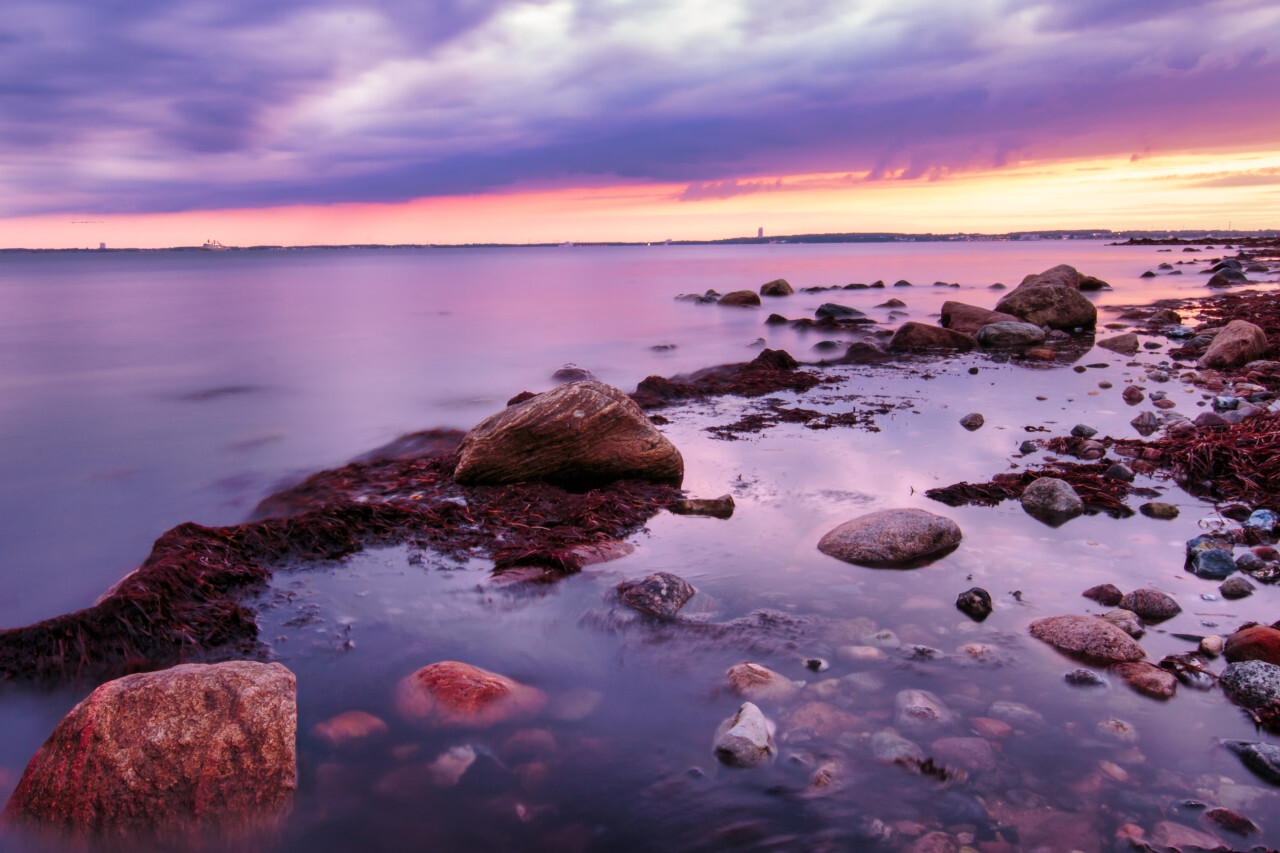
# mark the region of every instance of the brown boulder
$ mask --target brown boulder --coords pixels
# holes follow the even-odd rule
[[[1092,328],[1097,323],[1097,308],[1077,289],[1064,284],[1048,284],[1024,283],[1001,299],[996,306],[996,310],[1014,315],[1020,319],[1038,326],[1047,326],[1054,329]]]
[[[1236,367],[1263,358],[1268,348],[1268,342],[1264,331],[1255,324],[1242,320],[1233,320],[1217,333],[1202,359],[1203,366],[1211,368],[1227,368]]]
[[[1030,623],[1030,631],[1033,636],[1063,651],[1075,654],[1091,660],[1107,662],[1137,661],[1145,657],[1145,650],[1124,631],[1110,622],[1099,618],[1076,615],[1061,615],[1041,618]]]
[[[934,326],[914,321],[906,322],[895,332],[888,345],[889,350],[900,350],[920,348],[933,349],[949,349],[968,350],[977,346],[977,341],[973,336],[942,327]]]
[[[1252,660],[1258,660],[1273,664],[1280,665],[1280,630],[1262,625],[1255,625],[1235,632],[1227,638],[1223,652],[1227,662],[1236,662]]]
[[[396,688],[395,703],[397,711],[406,721],[428,727],[487,728],[501,722],[524,719],[536,715],[546,703],[547,697],[542,691],[519,683],[507,677],[456,661],[444,661],[426,666],[403,679]]]
[[[962,538],[961,529],[950,519],[921,509],[903,508],[883,510],[864,515],[836,527],[823,536],[817,547],[824,553],[847,562],[875,565],[899,565],[940,552],[958,545]]]
[[[296,682],[293,674],[282,665],[240,661],[208,665],[183,664],[164,671],[131,675],[103,684],[65,716],[30,762],[4,810],[5,823],[76,845],[103,839],[140,841],[166,848],[197,848],[205,844],[250,843],[274,832],[290,810],[296,782]]]
[[[765,296],[785,296],[794,294],[794,290],[787,280],[781,278],[768,282],[760,287],[760,295]]]
[[[718,300],[718,304],[724,306],[755,307],[761,305],[761,300],[759,295],[753,291],[744,290],[727,293]]]
[[[1170,699],[1176,692],[1177,680],[1173,673],[1160,667],[1145,661],[1131,661],[1114,664],[1110,669],[1136,691],[1145,695],[1159,699]]]
[[[463,484],[502,484],[533,480],[574,483],[594,483],[626,478],[680,484],[685,466],[679,450],[654,426],[635,402],[620,390],[597,381],[568,383],[507,408],[481,422],[465,436],[459,448],[459,460],[454,477]]]
[[[1131,332],[1095,341],[1096,346],[1121,354],[1133,354],[1138,351],[1140,344],[1137,334]]]
[[[998,322],[1021,322],[1019,317],[955,301],[947,301],[942,304],[940,322],[943,327],[974,336],[983,326]]]

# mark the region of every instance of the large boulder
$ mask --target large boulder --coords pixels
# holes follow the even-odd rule
[[[889,350],[926,349],[940,349],[969,350],[976,346],[977,342],[973,336],[950,329],[913,321],[905,323],[895,332],[888,345]]]
[[[941,325],[955,331],[973,335],[986,325],[999,322],[1021,322],[1019,317],[955,301],[945,301],[941,309]]]
[[[482,729],[504,722],[526,719],[537,714],[546,703],[547,697],[541,690],[522,684],[508,677],[457,661],[442,661],[424,667],[404,678],[396,687],[395,706],[400,716],[408,722],[430,728],[440,727]]]
[[[1263,358],[1268,348],[1268,342],[1264,331],[1256,325],[1244,320],[1233,320],[1216,335],[1202,358],[1202,362],[1205,367],[1220,369],[1236,367]]]
[[[878,511],[857,518],[840,525],[823,536],[817,546],[822,552],[847,562],[874,565],[900,565],[955,547],[962,540],[962,532],[953,520],[921,509],[904,508]]]
[[[1070,265],[1061,264],[1039,273],[1026,276],[1018,287],[1065,286],[1077,290],[1098,290],[1109,288],[1108,284],[1094,277],[1081,274],[1077,269]]]
[[[1237,631],[1228,637],[1225,644],[1224,655],[1228,662],[1237,662],[1251,660],[1259,660],[1276,665],[1280,665],[1280,630],[1265,625],[1254,625]]]
[[[1063,284],[1046,284],[1033,282],[1026,282],[1002,298],[996,305],[996,310],[1013,315],[1020,319],[1037,326],[1046,326],[1054,329],[1069,330],[1076,328],[1091,328],[1097,324],[1097,308],[1076,288]]]
[[[502,484],[533,480],[586,484],[630,478],[677,484],[683,480],[684,462],[678,449],[652,424],[636,403],[622,391],[597,381],[568,383],[509,407],[481,422],[465,436],[459,448],[459,460],[454,477],[463,484]]]
[[[786,279],[779,278],[762,285],[759,292],[763,296],[785,296],[794,294],[794,289]]]
[[[5,823],[77,847],[108,839],[116,843],[126,839],[165,849],[190,849],[208,843],[260,848],[288,814],[296,785],[296,684],[294,675],[279,663],[240,662],[188,664],[157,672],[129,675],[102,685],[70,711],[29,763],[4,811]]]
[[[719,299],[718,304],[725,306],[753,307],[761,305],[761,300],[759,295],[753,291],[744,290],[730,292],[726,294]]]
[[[1145,652],[1139,644],[1123,630],[1110,622],[1099,618],[1068,614],[1041,618],[1030,623],[1030,631],[1033,636],[1061,650],[1098,662],[1111,663],[1140,660],[1145,657]]]

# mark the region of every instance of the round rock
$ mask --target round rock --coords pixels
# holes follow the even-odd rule
[[[1145,657],[1145,652],[1139,644],[1123,630],[1110,622],[1098,618],[1070,614],[1041,618],[1031,623],[1030,631],[1033,636],[1064,651],[1097,661],[1108,662],[1136,661]]]
[[[1032,516],[1051,524],[1058,524],[1082,514],[1084,509],[1083,501],[1066,481],[1051,477],[1041,477],[1030,484],[1024,491],[1020,500],[1023,509]]]
[[[840,525],[823,536],[817,546],[823,553],[851,563],[892,566],[905,564],[955,547],[962,540],[962,532],[953,520],[924,510],[912,508],[898,508],[870,513]]]
[[[1170,618],[1180,612],[1181,608],[1172,597],[1160,591],[1148,588],[1143,588],[1132,591],[1124,596],[1120,603],[1120,608],[1135,613],[1147,622],[1155,622]]]
[[[1220,682],[1228,696],[1241,705],[1252,708],[1261,707],[1280,699],[1280,666],[1259,660],[1248,660],[1228,664],[1221,676]]]

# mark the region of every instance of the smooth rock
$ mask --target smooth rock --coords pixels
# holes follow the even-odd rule
[[[312,735],[331,748],[337,749],[364,743],[384,737],[388,731],[388,725],[377,716],[361,710],[351,710],[316,724],[312,730]]]
[[[834,319],[862,318],[866,316],[864,312],[858,310],[851,307],[835,303],[823,303],[815,312],[816,318],[820,320],[829,318]]]
[[[989,348],[1024,346],[1040,344],[1045,341],[1045,332],[1039,326],[1020,321],[1000,321],[983,326],[976,334],[976,339],[981,346]]]
[[[1155,622],[1167,619],[1181,612],[1181,608],[1172,597],[1158,590],[1147,588],[1143,588],[1129,592],[1124,597],[1118,607],[1134,612],[1146,622]]]
[[[664,619],[674,619],[678,612],[696,592],[696,588],[683,579],[670,573],[660,572],[651,575],[639,581],[620,583],[617,588],[620,599],[628,606],[643,613]]]
[[[1204,815],[1204,819],[1208,822],[1212,823],[1221,828],[1239,835],[1246,836],[1258,833],[1259,829],[1251,820],[1235,811],[1221,807],[1208,810]]]
[[[729,688],[738,695],[753,702],[770,701],[785,702],[795,697],[804,686],[804,682],[796,682],[762,665],[750,662],[744,662],[731,666],[726,675]]]
[[[1262,707],[1280,699],[1280,666],[1257,659],[1229,663],[1220,676],[1220,682],[1228,696],[1241,705],[1251,708]]]
[[[1194,551],[1189,562],[1189,569],[1199,577],[1209,579],[1219,579],[1226,578],[1238,569],[1231,553],[1223,550],[1212,549]]]
[[[630,478],[677,484],[683,479],[684,465],[680,452],[653,424],[635,402],[621,391],[603,383],[591,381],[568,383],[509,407],[481,422],[466,435],[460,446],[455,478],[463,484],[502,484],[534,480],[575,483],[595,483]]]
[[[774,738],[775,727],[753,702],[744,702],[736,714],[722,723],[715,736],[714,752],[722,762],[731,766],[752,767],[771,760],[776,753]]]
[[[905,689],[895,695],[896,723],[900,728],[918,731],[948,726],[955,722],[955,714],[935,695],[928,691],[917,689]]]
[[[296,685],[294,675],[281,664],[237,661],[210,665],[188,664],[161,671],[131,675],[103,684],[67,714],[31,760],[3,812],[5,823],[77,847],[104,842],[138,842],[170,849],[200,847],[204,842],[266,848],[291,808],[296,782]]]
[[[909,320],[896,330],[888,345],[888,350],[928,349],[969,350],[978,345],[974,337],[954,330]]]
[[[957,608],[978,622],[982,621],[990,615],[993,609],[991,595],[985,590],[977,586],[959,594],[956,603]]]
[[[1079,668],[1070,671],[1064,675],[1064,679],[1070,684],[1074,686],[1105,686],[1104,680],[1094,672],[1087,669]]]
[[[1155,519],[1168,520],[1176,519],[1179,514],[1178,508],[1174,505],[1162,502],[1150,502],[1140,506],[1139,511],[1144,515]]]
[[[1033,325],[1071,331],[1076,328],[1092,328],[1097,322],[1097,308],[1079,290],[1063,284],[1048,284],[1038,285],[1025,282],[999,300],[995,308],[998,312],[1011,314]]]
[[[1140,344],[1137,334],[1132,332],[1094,341],[1096,346],[1121,354],[1133,354],[1138,351]]]
[[[725,519],[732,517],[735,507],[735,503],[731,494],[726,494],[714,499],[682,499],[677,501],[669,507],[670,511],[677,514],[703,516]]]
[[[553,372],[551,378],[558,383],[564,383],[595,380],[595,376],[589,369],[581,367],[573,363],[569,363]]]
[[[1152,828],[1148,841],[1151,849],[1185,851],[1201,850],[1208,851],[1222,848],[1221,842],[1213,835],[1173,821],[1159,821]]]
[[[1121,393],[1122,399],[1127,403],[1131,405],[1135,405],[1141,402],[1145,399],[1145,395],[1141,389],[1133,385],[1127,385]]]
[[[1233,320],[1214,337],[1213,342],[1203,356],[1202,362],[1205,367],[1222,369],[1236,367],[1262,358],[1267,351],[1268,343],[1265,333],[1259,326],[1244,320]]]
[[[985,423],[985,419],[983,415],[977,412],[968,414],[961,418],[959,422],[961,426],[970,431],[974,431],[982,427]]]
[[[813,732],[817,737],[825,739],[834,739],[845,733],[858,731],[861,726],[861,720],[853,714],[825,701],[808,701],[793,710],[785,717],[785,726],[788,732],[805,729]]]
[[[401,680],[396,689],[395,706],[398,713],[407,722],[426,727],[465,728],[487,728],[500,723],[528,718],[537,714],[546,703],[547,697],[541,690],[521,684],[508,677],[457,661],[443,661],[426,666]]]
[[[1101,604],[1108,607],[1114,607],[1119,604],[1123,597],[1123,592],[1116,586],[1108,583],[1092,587],[1082,592],[1082,596],[1097,601]]]
[[[818,544],[819,550],[828,555],[848,562],[873,565],[901,565],[952,548],[962,540],[962,533],[953,520],[920,509],[903,508],[883,510],[865,515],[840,525],[824,535]]]
[[[1050,477],[1041,477],[1030,484],[1024,491],[1020,499],[1023,509],[1034,517],[1051,524],[1062,523],[1083,513],[1084,505],[1082,500],[1068,483],[1061,479]]]
[[[1042,618],[1031,622],[1030,631],[1033,636],[1061,650],[1101,662],[1118,662],[1139,660],[1145,657],[1145,652],[1137,642],[1120,628],[1104,620],[1098,618],[1070,614]]]
[[[1138,692],[1157,699],[1169,699],[1176,693],[1177,680],[1174,674],[1160,667],[1145,661],[1114,663],[1109,670],[1122,679],[1131,687]]]
[[[1219,591],[1223,598],[1230,600],[1236,600],[1250,596],[1256,589],[1254,585],[1247,579],[1241,576],[1235,576],[1227,580],[1219,586]]]
[[[925,752],[916,743],[905,738],[891,729],[884,729],[872,735],[868,740],[869,745],[873,756],[876,760],[887,763],[894,763],[902,761],[923,761]]]
[[[985,713],[990,717],[1008,724],[1020,731],[1033,731],[1043,728],[1046,723],[1044,716],[1024,703],[1007,700],[998,700],[988,705]]]
[[[1141,618],[1134,612],[1124,609],[1116,609],[1103,614],[1099,617],[1114,624],[1135,639],[1139,639],[1145,634],[1146,628]]]
[[[1265,625],[1255,625],[1236,631],[1227,638],[1224,646],[1223,653],[1227,661],[1234,662],[1253,660],[1260,660],[1271,664],[1280,665],[1280,630]]]
[[[765,296],[785,296],[794,294],[794,289],[786,279],[779,278],[761,285],[759,289],[760,295]]]
[[[754,307],[762,305],[760,295],[753,291],[747,290],[740,290],[727,293],[719,299],[718,304],[724,306],[749,307]]]
[[[1022,322],[1017,316],[953,301],[947,301],[942,304],[940,322],[942,326],[962,333],[974,335],[985,326],[1000,322]]]
[[[1127,482],[1133,482],[1136,476],[1134,470],[1128,466],[1122,463],[1114,463],[1104,472],[1104,476],[1109,479],[1115,479]]]
[[[1274,785],[1280,785],[1280,747],[1269,743],[1228,740],[1223,741],[1223,745],[1238,755],[1246,766],[1262,779]]]
[[[989,742],[982,737],[949,737],[935,740],[930,745],[930,752],[933,757],[947,767],[958,767],[971,772],[980,772],[992,770],[996,767],[996,758]]]

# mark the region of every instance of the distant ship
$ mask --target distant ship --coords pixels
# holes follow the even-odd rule
[[[200,248],[203,251],[226,251],[229,249],[216,240],[210,239],[203,244]]]

